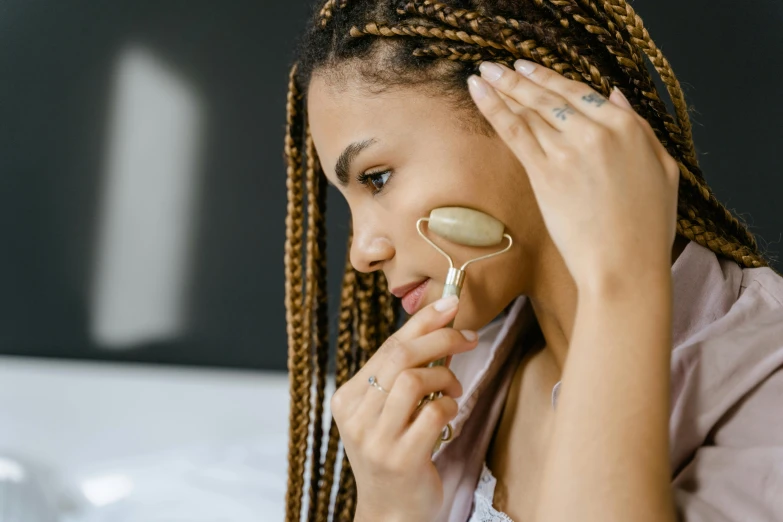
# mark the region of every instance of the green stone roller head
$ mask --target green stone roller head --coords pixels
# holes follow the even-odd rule
[[[511,248],[513,241],[510,235],[504,233],[505,226],[496,219],[480,211],[461,207],[443,207],[432,210],[429,217],[420,219],[416,222],[419,235],[447,259],[449,263],[449,269],[443,291],[442,297],[453,295],[459,296],[463,285],[467,266],[475,262],[491,258],[506,252]],[[456,268],[451,257],[427,237],[422,230],[422,225],[425,221],[428,225],[428,230],[436,235],[453,243],[464,246],[481,247],[488,247],[500,245],[505,237],[508,243],[506,247],[499,251],[470,260],[463,264],[460,268]]]
[[[504,232],[505,226],[498,220],[480,211],[461,207],[443,207],[432,210],[428,218],[422,218],[417,221],[418,234],[449,261],[449,269],[443,290],[442,297],[453,295],[459,296],[465,280],[465,271],[468,265],[483,260],[491,258],[509,251],[513,243],[511,236]],[[426,222],[429,232],[458,245],[474,247],[489,247],[500,245],[505,237],[508,243],[506,247],[499,251],[472,259],[464,263],[460,268],[456,268],[451,257],[424,234],[421,225]],[[442,442],[446,442],[452,438],[453,430],[449,423],[433,449],[433,453],[439,448]],[[446,359],[444,358],[432,362],[427,366],[432,367],[445,365]],[[436,399],[441,393],[434,393],[421,401]],[[453,326],[453,320],[448,326]]]

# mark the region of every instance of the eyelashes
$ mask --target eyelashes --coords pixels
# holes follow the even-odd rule
[[[363,186],[367,187],[372,193],[374,195],[381,193],[386,187],[392,175],[392,170],[384,170],[386,171],[374,172],[367,172],[359,174],[356,178],[357,182]]]

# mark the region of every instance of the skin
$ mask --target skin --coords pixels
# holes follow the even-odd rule
[[[554,254],[522,166],[502,140],[469,131],[454,112],[451,100],[402,90],[368,98],[356,83],[346,89],[330,85],[317,75],[309,90],[308,109],[312,136],[327,177],[343,194],[352,213],[354,238],[350,255],[353,266],[360,271],[383,270],[392,289],[431,277],[423,302],[428,305],[440,297],[448,265],[447,260],[420,238],[416,230],[416,220],[429,215],[431,209],[444,206],[467,206],[490,214],[504,223],[516,242],[513,251],[470,267],[461,300],[457,328],[478,329],[491,321],[517,296],[524,293],[542,293],[534,287],[545,280],[541,276],[547,256],[540,256],[545,251]],[[336,178],[334,166],[339,155],[348,144],[373,138],[378,142],[358,155],[349,174],[350,184],[344,188]],[[361,185],[354,179],[362,172],[378,172],[390,169],[394,170],[383,190],[376,195],[374,187]],[[486,250],[452,245],[431,235],[434,242],[451,253],[457,263],[476,257]],[[492,277],[499,273],[504,274],[504,278]]]
[[[315,73],[307,95],[311,134],[328,180],[342,192],[352,212],[354,231],[350,262],[359,271],[383,270],[391,288],[430,278],[419,312],[379,350],[362,371],[333,395],[332,408],[358,481],[358,519],[431,520],[441,508],[442,486],[429,457],[432,442],[455,414],[461,385],[447,368],[418,368],[431,360],[474,348],[473,331],[486,325],[519,295],[528,295],[546,343],[533,364],[527,359],[514,379],[526,382],[511,394],[490,456],[497,463],[522,454],[513,448],[534,448],[543,476],[541,488],[523,502],[503,501],[507,513],[518,519],[552,520],[569,519],[591,520],[591,505],[597,520],[665,520],[672,514],[668,488],[666,425],[668,418],[668,360],[670,320],[670,266],[688,242],[673,238],[678,168],[655,138],[650,127],[615,95],[610,105],[586,86],[563,78],[558,83],[541,70],[528,78],[506,68],[494,84],[471,79],[471,90],[478,109],[498,133],[492,137],[470,130],[451,100],[404,88],[369,96],[358,77],[336,85]],[[449,264],[417,235],[415,221],[440,206],[464,206],[484,211],[502,221],[516,242],[511,252],[470,267],[453,329],[443,327],[457,312],[456,304],[442,313],[434,309]],[[546,413],[537,407],[561,378],[564,383],[556,422],[513,422]],[[347,145],[372,139],[373,143],[354,158],[345,185],[337,178],[336,161]],[[432,238],[460,263],[485,252]],[[445,396],[416,410],[419,397],[441,389]],[[635,398],[653,407],[643,420],[629,402]],[[356,180],[357,174],[389,172],[392,176],[376,175],[364,186]],[[500,480],[518,488],[524,479],[501,472]],[[379,393],[366,383],[372,374],[390,394]],[[608,451],[625,459],[614,468],[606,465]],[[630,504],[641,494],[649,499],[637,513]],[[585,456],[585,435],[593,430],[591,453]],[[648,356],[647,374],[638,375],[638,366]],[[607,399],[599,404],[580,402],[589,396]],[[562,502],[562,489],[573,492],[571,502]],[[620,417],[612,430],[601,419]],[[647,450],[626,442],[634,436]],[[617,354],[620,349],[635,354],[633,359]],[[628,397],[629,404],[617,404],[618,396]],[[551,438],[547,446],[533,442]],[[625,486],[627,495],[615,494]]]

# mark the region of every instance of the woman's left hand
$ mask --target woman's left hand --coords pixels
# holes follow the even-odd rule
[[[676,228],[677,198],[679,166],[658,140],[649,124],[634,111],[618,89],[613,92],[608,101],[586,84],[568,79],[545,67],[519,59],[515,71],[498,64],[486,62],[481,65],[482,77],[469,78],[469,88],[478,108],[517,157],[526,170],[547,229],[579,288],[603,284],[621,277],[643,275],[651,268],[668,272]]]

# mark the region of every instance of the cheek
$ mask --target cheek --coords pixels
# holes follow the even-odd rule
[[[468,267],[466,271],[466,281],[462,291],[460,313],[454,326],[458,328],[480,329],[487,325],[495,318],[517,297],[521,294],[520,287],[521,272],[517,265],[518,259],[510,252],[489,260],[479,262]]]

